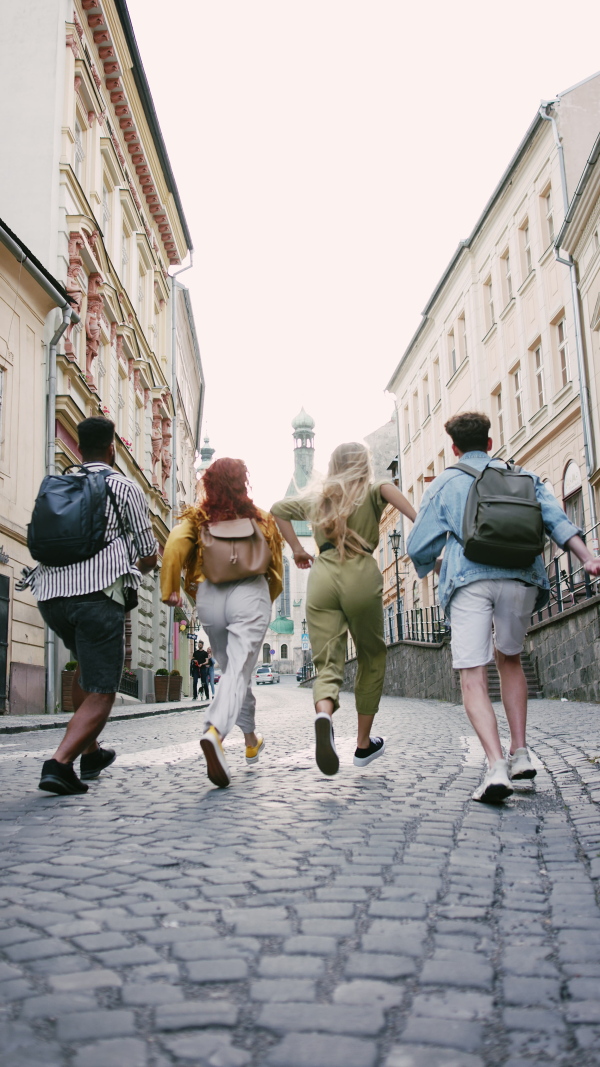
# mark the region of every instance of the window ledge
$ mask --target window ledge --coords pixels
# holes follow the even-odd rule
[[[497,322],[494,322],[488,331],[482,339],[482,343],[485,344],[490,341],[492,337],[493,337],[497,330]]]
[[[535,270],[533,267],[517,291],[517,295],[523,295],[530,286],[532,282],[535,277]]]
[[[408,442],[404,447],[402,451],[404,455],[405,454],[409,451],[411,447],[412,439],[408,441]]]
[[[557,392],[553,398],[553,405],[555,409],[567,397],[573,392],[573,384],[572,380],[571,380]]]
[[[515,447],[522,443],[526,436],[527,432],[526,428],[527,427],[523,426],[510,438],[509,443],[512,451]]]
[[[548,414],[548,405],[544,404],[528,421],[530,426],[535,427],[540,423],[542,423]]]
[[[445,388],[447,388],[454,384],[463,373],[469,362],[469,357],[468,357],[462,361],[462,362],[448,381]]]
[[[540,257],[538,262],[542,265],[544,265],[552,258],[554,258],[554,243],[552,242],[545,250]]]
[[[435,404],[432,410],[432,414],[434,414],[440,409],[441,405],[441,397]]]
[[[500,313],[500,321],[504,321],[508,317],[509,313],[513,310],[516,302],[514,295],[508,302]]]
[[[420,437],[421,432],[420,428],[415,431],[411,440],[413,442],[417,442]]]
[[[431,421],[431,413],[429,413],[423,422],[421,428],[424,429]]]

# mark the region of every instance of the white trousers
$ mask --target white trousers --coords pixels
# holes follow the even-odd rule
[[[264,575],[241,581],[215,585],[206,580],[200,585],[197,595],[198,616],[209,638],[212,653],[222,671],[222,676],[216,688],[216,694],[210,708],[207,726],[212,724],[224,738],[236,723],[244,733],[252,733],[255,728],[255,699],[251,686],[251,678],[271,615],[271,603],[267,581]]]

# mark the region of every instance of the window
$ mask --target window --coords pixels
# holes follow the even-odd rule
[[[129,260],[129,235],[124,228],[122,232],[121,249],[121,278],[124,283],[126,283],[127,275],[128,271],[127,271]]]
[[[499,447],[503,447],[505,443],[504,421],[503,406],[503,400],[502,391],[500,388],[496,395],[496,418],[497,422]]]
[[[410,422],[409,409],[408,404],[403,408],[405,440],[407,445],[410,441],[411,437],[410,428]]]
[[[384,543],[383,539],[380,539],[379,546],[379,568],[382,572],[385,566],[384,551]]]
[[[450,378],[454,374],[457,368],[456,353],[456,347],[454,330],[451,330],[448,336],[449,365],[450,367]]]
[[[566,386],[570,380],[568,344],[566,329],[566,322],[563,318],[557,325],[557,334],[560,372],[561,380],[561,387]]]
[[[138,282],[138,319],[141,325],[145,326],[145,289],[146,277],[144,273],[140,271]]]
[[[550,185],[542,196],[545,219],[548,245],[554,242],[555,235],[553,213],[552,189]]]
[[[277,610],[278,614],[284,617],[290,617],[290,605],[291,601],[290,594],[290,569],[289,560],[284,555],[283,560],[282,591],[277,602]]]
[[[440,401],[441,395],[441,390],[440,367],[439,358],[436,358],[433,363],[433,378],[434,400],[434,407]]]
[[[536,386],[536,390],[538,405],[538,410],[544,406],[545,402],[544,373],[542,348],[539,344],[534,351],[534,367]]]
[[[468,358],[468,346],[467,337],[466,318],[464,312],[459,319],[460,338],[461,356],[461,361]]]
[[[522,428],[524,424],[523,409],[522,381],[521,369],[519,365],[512,374],[513,382],[516,419],[518,429]]]
[[[414,432],[416,433],[418,428],[420,424],[419,411],[419,405],[418,392],[416,389],[413,395],[413,418]]]
[[[420,598],[419,583],[415,580],[413,583],[412,591],[413,607],[414,610],[418,610],[420,607]]]
[[[110,197],[111,195],[106,185],[103,183],[102,200],[103,234],[106,240],[109,231],[111,215],[110,206]]]
[[[431,409],[429,385],[429,379],[427,374],[423,379],[423,398],[424,416],[426,420],[431,414]]]
[[[75,125],[74,165],[75,174],[78,180],[81,181],[83,166],[85,155],[83,139],[83,130],[78,120],[76,120]]]
[[[270,651],[270,647],[269,643],[263,643],[263,663],[270,664],[271,660]]]
[[[491,276],[484,283],[484,296],[485,312],[486,332],[489,331],[495,322],[495,317],[493,295],[493,290]]]
[[[288,648],[287,644],[282,644],[281,647],[280,653],[281,659],[288,659]]]
[[[510,255],[509,251],[507,250],[502,258],[503,262],[504,278],[504,290],[505,304],[509,303],[513,297],[512,277]]]
[[[529,220],[527,218],[520,229],[521,237],[521,241],[523,265],[523,274],[525,280],[532,271],[532,263],[531,244]]]
[[[1,450],[4,440],[4,409],[5,387],[5,375],[6,373],[4,369],[0,368],[0,448]]]

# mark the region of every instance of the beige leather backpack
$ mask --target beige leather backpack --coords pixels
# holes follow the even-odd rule
[[[256,521],[249,518],[235,519],[201,526],[200,537],[203,555],[202,569],[206,579],[215,584],[237,581],[259,575],[266,574],[271,562],[271,552],[267,542]]]

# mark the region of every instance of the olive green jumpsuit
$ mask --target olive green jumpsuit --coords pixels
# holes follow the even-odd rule
[[[313,686],[314,702],[328,698],[334,702],[334,711],[339,707],[339,691],[343,682],[348,629],[355,643],[358,665],[355,686],[356,709],[359,714],[371,715],[377,712],[384,680],[386,657],[382,602],[383,582],[382,575],[372,555],[358,555],[341,561],[337,549],[327,548],[315,558],[308,581],[306,613],[314,663],[318,673]],[[390,479],[384,479],[371,486],[364,501],[349,518],[347,526],[363,537],[374,552],[379,540],[379,521],[386,504],[379,489]],[[306,505],[299,500],[285,499],[272,506],[273,516],[289,520],[307,520]],[[326,537],[315,527],[313,534],[318,547],[326,543]]]

